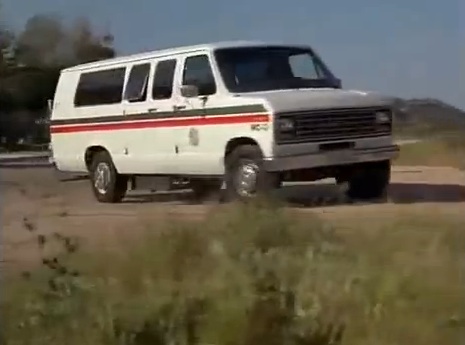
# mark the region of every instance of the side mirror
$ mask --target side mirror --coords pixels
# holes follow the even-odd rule
[[[197,86],[193,85],[182,85],[180,90],[183,97],[190,98],[197,97],[199,94],[199,90]]]
[[[342,83],[341,79],[337,78],[335,80],[335,87],[339,89],[343,88],[342,87]]]

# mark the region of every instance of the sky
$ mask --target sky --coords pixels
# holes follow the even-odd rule
[[[342,80],[344,88],[375,91],[394,96],[410,98],[428,97],[437,98],[465,110],[465,0],[319,0],[236,0],[232,1],[206,0],[127,1],[121,0],[1,0],[3,14],[8,24],[19,29],[31,15],[42,13],[57,14],[68,20],[78,16],[87,16],[97,28],[111,31],[114,35],[118,54],[127,54],[182,45],[228,40],[255,40],[288,43],[308,44],[318,52],[337,76]]]

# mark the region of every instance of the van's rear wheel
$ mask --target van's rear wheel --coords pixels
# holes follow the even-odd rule
[[[99,202],[106,203],[118,203],[123,199],[127,191],[128,177],[123,175],[118,174],[110,156],[107,152],[102,151],[95,154],[92,160],[89,171],[90,175],[91,184],[94,195]]]
[[[225,177],[226,187],[225,196],[227,200],[240,200],[244,201],[253,199],[260,195],[266,195],[273,190],[279,187],[279,180],[277,174],[266,172],[263,166],[263,159],[261,151],[259,147],[254,145],[244,145],[236,148],[226,157],[225,164]]]

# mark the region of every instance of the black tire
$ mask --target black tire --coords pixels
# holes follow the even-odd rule
[[[190,186],[193,192],[194,199],[201,200],[220,192],[222,182],[221,180],[201,179],[196,179],[190,181]]]
[[[119,174],[116,169],[109,154],[105,151],[95,153],[90,166],[89,172],[92,190],[94,195],[99,202],[106,203],[116,203],[121,202],[127,192],[128,184],[128,177],[124,175]],[[109,180],[105,192],[100,191],[95,187],[96,177],[96,173],[97,167],[102,164],[106,165],[109,172]]]
[[[259,147],[255,145],[243,145],[234,149],[225,159],[225,181],[226,185],[225,196],[226,201],[238,200],[245,201],[254,199],[258,196],[267,196],[272,191],[279,188],[280,183],[278,174],[268,172],[264,169],[262,153]],[[235,176],[237,172],[244,164],[250,164],[254,166],[258,172],[257,172],[254,192],[246,196],[240,193],[237,188],[235,182]]]
[[[391,172],[391,161],[382,161],[368,164],[362,169],[354,174],[349,180],[349,187],[346,195],[351,199],[357,200],[365,200],[387,198],[387,190],[390,182]]]

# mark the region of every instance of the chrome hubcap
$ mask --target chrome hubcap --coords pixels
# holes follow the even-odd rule
[[[244,164],[238,168],[235,178],[235,188],[238,194],[243,197],[250,197],[254,195],[256,191],[257,183],[257,177],[259,172],[259,168],[254,162]]]
[[[95,170],[94,175],[94,186],[96,189],[100,194],[104,194],[107,192],[108,188],[111,178],[111,173],[110,168],[108,164],[103,162],[98,164]]]

